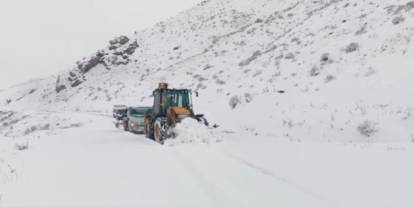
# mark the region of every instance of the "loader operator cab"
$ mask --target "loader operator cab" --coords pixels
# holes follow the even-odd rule
[[[161,89],[157,89],[153,92],[154,100],[154,104],[153,113],[157,115],[157,116],[161,115],[165,115],[167,114],[167,110],[171,107],[176,107],[185,108],[192,111],[191,91],[186,89],[165,89],[159,88]]]

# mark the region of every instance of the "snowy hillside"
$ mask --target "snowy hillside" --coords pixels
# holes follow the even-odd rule
[[[412,39],[414,34],[414,1],[374,0],[369,1],[343,0],[293,1],[282,0],[207,0],[192,8],[151,28],[111,40],[105,48],[75,64],[74,68],[50,78],[35,81],[8,89],[0,92],[0,104],[9,109],[18,110],[109,112],[113,104],[124,103],[132,105],[151,105],[150,94],[159,81],[163,80],[178,88],[190,88],[200,93],[200,97],[194,99],[196,112],[203,113],[211,120],[229,129],[246,131],[254,135],[269,135],[301,141],[334,141],[359,142],[394,141],[411,142],[414,137],[414,120],[412,116],[414,112],[412,87],[414,48]]]

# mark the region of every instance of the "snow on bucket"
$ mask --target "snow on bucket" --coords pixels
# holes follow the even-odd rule
[[[171,139],[166,140],[166,144],[172,146],[179,144],[205,143],[206,144],[214,143],[218,143],[223,140],[223,136],[213,129],[211,129],[204,125],[200,123],[196,120],[191,118],[183,119],[173,130],[176,137]]]

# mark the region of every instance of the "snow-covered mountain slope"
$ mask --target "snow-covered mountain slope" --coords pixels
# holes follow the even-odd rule
[[[200,97],[194,99],[196,112],[205,113],[208,118],[226,128],[247,131],[252,134],[276,136],[301,141],[395,141],[412,142],[414,135],[413,123],[414,99],[412,88],[414,45],[412,40],[414,33],[414,1],[402,0],[318,0],[314,1],[264,0],[206,0],[193,8],[143,31],[138,31],[131,35],[114,39],[104,48],[92,56],[78,62],[74,68],[50,78],[30,82],[0,92],[0,105],[15,110],[84,111],[109,111],[113,104],[122,103],[133,105],[151,105],[150,94],[159,81],[168,81],[173,87],[194,89],[200,93]]]

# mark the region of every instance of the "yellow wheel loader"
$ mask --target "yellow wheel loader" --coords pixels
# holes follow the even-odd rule
[[[192,103],[192,94],[191,90],[187,89],[169,89],[167,83],[160,83],[158,88],[153,91],[154,102],[151,110],[146,113],[144,119],[145,127],[144,131],[147,137],[153,139],[157,142],[163,144],[165,139],[169,138],[174,136],[172,130],[178,122],[186,118],[191,118],[195,119],[201,123],[209,126],[207,121],[202,114],[196,115],[194,113]]]

